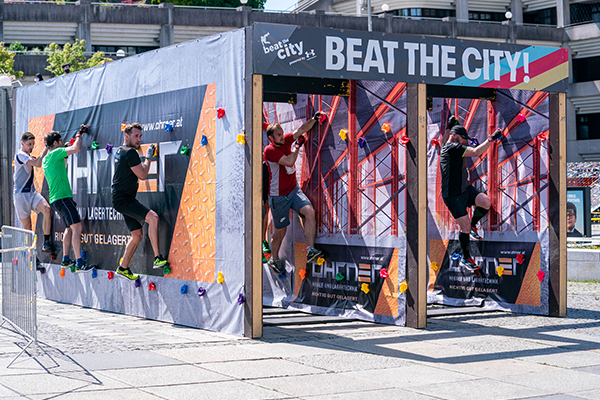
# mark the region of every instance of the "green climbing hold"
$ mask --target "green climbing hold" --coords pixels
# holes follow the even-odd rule
[[[186,146],[182,146],[180,150],[180,154],[183,155],[188,155],[190,151],[190,148]]]
[[[336,280],[339,281],[344,280],[344,277],[342,273],[337,273],[336,276]]]
[[[95,150],[99,148],[99,145],[97,141],[93,141],[91,145],[91,147],[94,151]]]
[[[77,265],[74,264],[70,265],[70,267],[71,273],[75,273],[76,269],[76,266]]]
[[[165,275],[170,273],[171,272],[171,268],[170,268],[169,264],[168,264],[163,267],[163,274],[165,274]]]

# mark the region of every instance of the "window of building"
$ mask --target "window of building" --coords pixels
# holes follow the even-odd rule
[[[439,18],[450,17],[455,16],[455,10],[432,9],[426,8],[419,9],[414,8],[410,9],[403,9],[395,10],[393,14],[408,17],[416,17]]]
[[[102,51],[106,53],[115,53],[119,50],[123,50],[128,55],[141,53],[159,48],[157,47],[133,46],[108,46],[92,45],[92,52]]]
[[[482,21],[503,21],[506,19],[503,13],[486,12],[470,11],[469,14],[469,20]]]
[[[577,139],[580,140],[596,139],[600,139],[600,129],[598,128],[600,125],[600,113],[594,113],[592,114],[583,114],[577,115]]]
[[[524,23],[536,24],[545,25],[557,25],[557,20],[556,7],[536,11],[532,12],[524,12],[523,17]]]
[[[571,24],[574,24],[590,22],[600,22],[600,3],[595,2],[593,3],[580,3],[570,4],[570,16]]]
[[[594,57],[574,59],[572,60],[573,70],[573,78],[574,82],[582,82],[589,81],[600,80],[600,56],[598,57]]]

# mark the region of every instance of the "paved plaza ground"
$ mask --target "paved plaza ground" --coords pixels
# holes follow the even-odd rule
[[[49,355],[33,350],[34,357],[22,356],[9,368],[5,368],[18,352],[23,340],[8,329],[0,328],[0,399],[136,399],[312,399],[447,399],[451,400],[526,399],[600,399],[600,283],[568,282],[568,317],[558,318],[510,314],[497,312],[431,317],[425,330],[416,329],[266,310],[264,338],[255,340],[211,332],[44,300],[38,302],[39,340]]]

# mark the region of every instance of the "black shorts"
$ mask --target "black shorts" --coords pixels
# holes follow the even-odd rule
[[[126,224],[130,232],[141,229],[147,215],[150,209],[145,206],[135,199],[130,200],[115,202],[113,200],[113,205],[116,211],[123,214]]]
[[[76,204],[72,198],[65,198],[54,201],[51,205],[53,209],[57,212],[65,224],[67,228],[74,224],[81,222],[80,217],[76,208]]]
[[[454,218],[457,219],[466,215],[467,215],[467,208],[471,207],[475,205],[475,200],[478,194],[483,193],[471,185],[469,185],[466,189],[461,195],[447,198],[443,198],[444,202]]]

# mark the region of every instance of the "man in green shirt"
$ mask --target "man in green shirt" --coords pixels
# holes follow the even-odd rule
[[[83,124],[75,137],[75,141],[66,148],[59,132],[53,131],[46,134],[44,138],[45,144],[49,151],[43,161],[42,166],[49,188],[49,201],[51,206],[60,216],[66,226],[63,238],[63,259],[61,265],[65,267],[71,267],[72,271],[90,271],[94,268],[87,264],[81,256],[81,240],[82,224],[73,197],[66,169],[66,157],[81,151],[81,134],[87,131],[87,127]],[[71,243],[76,257],[75,263],[70,259],[69,254]]]

